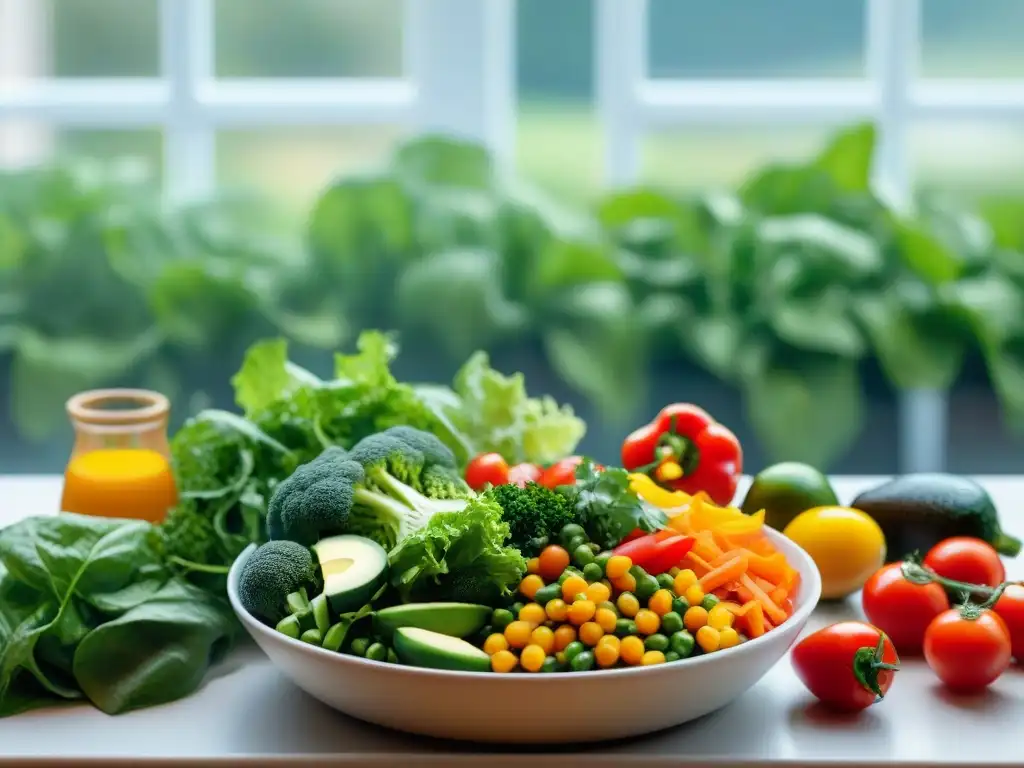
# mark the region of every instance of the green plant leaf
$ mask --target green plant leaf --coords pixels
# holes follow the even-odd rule
[[[580,284],[597,282],[620,281],[623,277],[623,272],[607,244],[556,239],[549,242],[539,256],[536,268],[531,277],[534,295],[540,297],[550,292]]]
[[[463,187],[477,189],[489,189],[495,181],[491,158],[484,146],[450,136],[426,135],[409,140],[398,148],[393,157],[391,167],[397,178],[404,183],[416,186]]]
[[[849,192],[867,192],[870,188],[870,178],[876,139],[876,130],[873,123],[866,122],[843,129],[835,134],[814,162],[814,166],[826,172],[833,178],[840,189]]]
[[[824,170],[818,167],[780,164],[765,167],[749,178],[742,186],[739,194],[741,202],[749,209],[766,215],[783,216],[826,210],[839,193],[835,180]]]
[[[924,228],[924,224],[920,222],[900,221],[896,227],[898,249],[903,262],[918,276],[934,285],[938,285],[955,280],[962,275],[963,263],[958,254],[949,248],[934,234]]]
[[[703,367],[723,381],[732,381],[737,373],[737,355],[741,347],[746,331],[742,319],[736,316],[714,316],[693,317],[687,325],[679,329],[680,338],[683,344]]]
[[[797,250],[803,262],[832,270],[835,281],[841,283],[851,277],[858,278],[877,273],[883,267],[883,260],[878,243],[865,234],[819,215],[811,214],[766,218],[757,225],[756,234],[760,247],[766,250],[766,262],[773,253]]]
[[[769,320],[772,328],[782,341],[800,349],[836,354],[843,357],[858,358],[863,355],[865,349],[861,332],[850,316],[849,309],[850,302],[848,294],[841,290],[825,290],[813,298],[787,299],[779,301],[773,306]]]
[[[855,441],[863,425],[863,396],[855,361],[824,356],[806,357],[797,365],[771,362],[744,382],[745,405],[752,427],[773,461],[787,460],[805,462],[826,469]]]

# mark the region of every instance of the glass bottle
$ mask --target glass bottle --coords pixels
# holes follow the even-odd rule
[[[74,443],[66,470],[62,500],[62,511],[107,517],[135,518],[157,523],[165,518],[168,510],[177,503],[177,493],[170,460],[170,447],[167,434],[170,405],[166,397],[156,392],[137,389],[104,389],[79,393],[67,401],[66,408],[75,433]]]

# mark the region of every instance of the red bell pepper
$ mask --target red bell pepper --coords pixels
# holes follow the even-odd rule
[[[672,568],[680,565],[684,557],[694,545],[693,537],[678,534],[673,530],[666,529],[624,542],[614,549],[613,554],[628,556],[634,565],[638,565],[651,575],[656,575],[667,572]]]
[[[647,473],[660,485],[674,491],[682,491],[691,495],[703,490],[715,504],[726,505],[732,501],[742,472],[742,450],[736,437],[729,429],[718,423],[703,409],[690,404],[677,403],[665,407],[651,423],[634,431],[625,440],[622,447],[622,463],[627,470]]]

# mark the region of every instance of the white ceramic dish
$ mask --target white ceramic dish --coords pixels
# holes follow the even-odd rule
[[[753,687],[792,647],[820,598],[820,574],[808,554],[776,531],[768,531],[773,541],[803,578],[792,618],[767,634],[731,649],[667,665],[546,675],[469,673],[432,670],[378,662],[328,651],[284,636],[251,616],[241,607],[236,589],[240,570],[253,548],[242,553],[231,568],[228,586],[230,601],[245,628],[278,669],[302,689],[334,709],[367,722],[422,735],[480,742],[545,744],[600,741],[640,735],[687,722],[725,706]]]

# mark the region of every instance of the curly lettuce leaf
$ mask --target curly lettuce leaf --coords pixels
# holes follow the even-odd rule
[[[502,521],[502,510],[495,502],[481,498],[473,501],[461,511],[435,514],[425,526],[399,543],[390,554],[391,582],[403,601],[409,601],[417,594],[429,594],[441,583],[462,574],[485,577],[500,594],[509,594],[525,572],[526,562],[518,549],[503,545],[510,533],[509,525]]]

